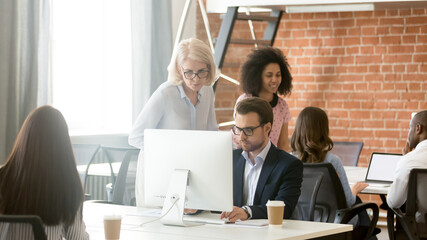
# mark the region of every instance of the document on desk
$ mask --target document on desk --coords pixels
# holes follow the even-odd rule
[[[267,219],[254,219],[252,220],[238,221],[233,224],[237,226],[254,227],[264,227],[269,225],[267,224],[269,224]]]

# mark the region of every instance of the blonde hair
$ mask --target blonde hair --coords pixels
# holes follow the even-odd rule
[[[169,74],[168,79],[173,85],[177,85],[182,84],[183,80],[181,72],[181,65],[186,59],[190,59],[194,61],[201,62],[206,64],[209,72],[205,85],[209,86],[212,85],[219,75],[219,71],[216,66],[213,57],[212,52],[208,45],[200,40],[193,38],[182,40],[179,44],[174,50],[168,69]]]

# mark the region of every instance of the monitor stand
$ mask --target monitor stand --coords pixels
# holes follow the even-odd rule
[[[184,209],[186,192],[188,180],[189,170],[187,169],[175,169],[171,177],[169,186],[164,203],[162,211],[162,216],[165,216],[160,220],[164,225],[185,226],[190,226],[203,225],[199,223],[185,222],[183,221]]]

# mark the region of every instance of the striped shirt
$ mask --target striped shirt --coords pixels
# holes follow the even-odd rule
[[[62,239],[71,240],[84,240],[89,239],[89,235],[86,231],[86,228],[82,217],[80,209],[76,215],[75,220],[73,224],[67,227],[62,224],[53,226],[43,226],[48,240],[64,240]],[[10,223],[0,222],[0,240],[34,240],[33,230],[30,224],[22,223]]]

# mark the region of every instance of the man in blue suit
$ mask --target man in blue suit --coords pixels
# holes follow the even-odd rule
[[[238,136],[242,149],[233,150],[233,188],[234,206],[232,212],[226,212],[222,213],[221,218],[227,218],[232,222],[237,220],[258,219],[267,218],[267,213],[266,204],[268,200],[282,200],[285,204],[284,218],[290,218],[299,198],[303,172],[303,166],[300,160],[284,151],[279,149],[270,142],[269,137],[273,122],[273,112],[269,103],[262,99],[257,97],[252,97],[239,102],[236,108],[235,125],[232,130],[234,134]]]

